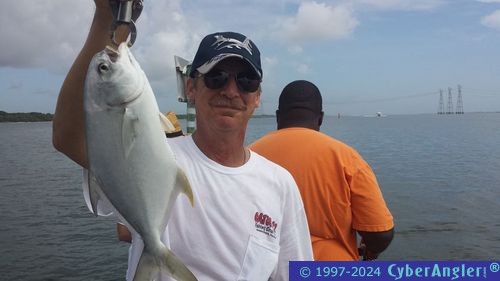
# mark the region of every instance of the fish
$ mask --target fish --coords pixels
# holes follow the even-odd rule
[[[84,84],[84,110],[89,190],[92,211],[97,215],[97,206],[102,199],[107,200],[122,219],[140,235],[144,243],[144,247],[133,280],[138,281],[151,280],[157,276],[158,272],[167,273],[179,281],[192,281],[197,280],[193,273],[170,250],[160,239],[165,230],[172,207],[179,193],[184,193],[193,206],[193,193],[186,174],[177,164],[174,154],[165,139],[165,131],[173,130],[173,126],[160,111],[154,94],[146,75],[126,44],[122,42],[117,49],[108,47],[94,55],[89,65]]]

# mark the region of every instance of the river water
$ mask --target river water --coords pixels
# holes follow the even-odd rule
[[[394,241],[380,259],[385,260],[499,260],[500,254],[500,113],[471,113],[462,115],[404,115],[379,118],[357,117],[327,117],[322,126],[322,131],[356,148],[372,167],[377,176],[387,203],[395,218],[396,234]],[[0,280],[123,280],[126,269],[128,245],[117,241],[114,220],[93,217],[85,206],[81,189],[81,169],[51,146],[51,122],[35,123],[0,123],[0,250]],[[275,118],[255,118],[250,121],[246,143],[250,142],[275,128]]]

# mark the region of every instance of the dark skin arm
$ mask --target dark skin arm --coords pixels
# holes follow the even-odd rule
[[[85,131],[83,103],[84,84],[89,64],[93,56],[100,51],[104,49],[106,45],[112,45],[110,37],[110,30],[113,19],[111,9],[109,5],[109,0],[94,0],[96,8],[93,21],[86,41],[82,49],[75,60],[66,77],[60,90],[53,122],[53,144],[56,149],[64,154],[82,167],[88,168],[85,139]],[[118,26],[115,35],[115,39],[118,43],[123,42],[127,39],[129,31],[128,27],[124,26]],[[131,242],[131,234],[124,225],[118,224],[117,228],[119,240],[122,241]]]
[[[86,41],[83,47],[69,71],[61,87],[53,120],[53,144],[56,149],[64,154],[82,167],[88,168],[85,139],[85,130],[83,104],[83,100],[84,84],[89,64],[93,56],[111,43],[109,31],[113,20],[111,9],[109,5],[109,0],[94,0],[96,8],[93,21]],[[122,42],[126,40],[129,32],[128,27],[123,26],[119,26],[116,32],[116,38],[117,42]]]
[[[119,241],[121,241],[131,243],[132,241],[132,237],[131,233],[126,226],[120,223],[117,223],[117,234]]]
[[[394,235],[394,228],[387,231],[379,232],[372,232],[358,231],[358,232],[362,238],[362,242],[365,246],[364,252],[363,257],[364,255],[364,260],[372,260],[377,258],[380,253],[387,249],[393,239]]]

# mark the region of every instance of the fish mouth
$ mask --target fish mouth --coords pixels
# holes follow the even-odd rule
[[[108,44],[105,48],[104,52],[106,53],[109,58],[113,63],[117,61],[120,55],[120,52],[115,48],[109,45]]]
[[[119,100],[111,100],[107,102],[107,105],[111,107],[125,107],[130,104],[136,101],[142,94],[146,86],[147,81],[143,81],[140,85],[132,94],[128,95],[123,99]],[[110,45],[106,45],[103,51],[103,56],[107,56],[108,60],[113,64],[118,62],[122,56],[126,56],[129,54],[126,52],[120,52],[120,48],[116,48]]]

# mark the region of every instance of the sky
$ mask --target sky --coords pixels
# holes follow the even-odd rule
[[[244,34],[253,40],[260,50],[263,70],[262,101],[258,113],[271,114],[275,112],[279,95],[284,86],[293,80],[304,79],[315,83],[322,93],[326,115],[369,115],[378,112],[385,114],[406,114],[437,113],[439,105],[439,94],[442,89],[445,111],[448,104],[448,92],[452,93],[452,103],[455,108],[460,84],[464,112],[500,111],[500,0],[322,0],[312,1],[290,0],[144,0],[144,10],[137,23],[137,40],[132,50],[151,83],[161,110],[186,113],[186,104],[177,102],[174,54],[191,61],[201,40],[207,34],[219,31],[236,31]],[[54,113],[59,91],[66,74],[86,39],[94,11],[94,3],[90,0],[3,0],[0,14],[0,111]]]

